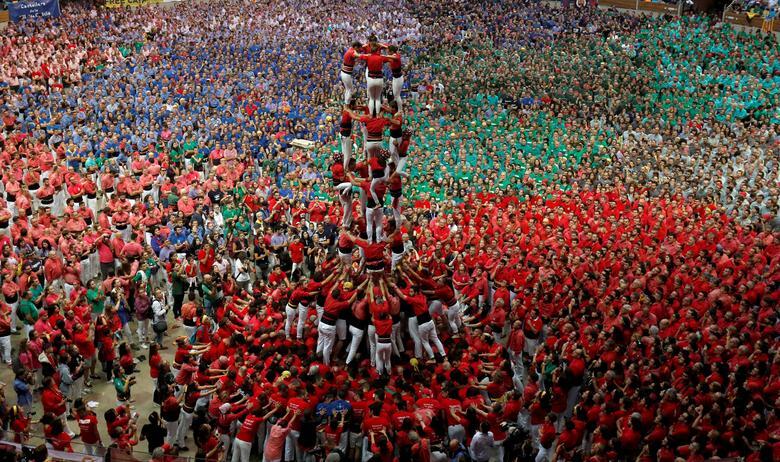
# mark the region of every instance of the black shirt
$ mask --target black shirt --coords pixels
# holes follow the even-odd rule
[[[141,430],[141,436],[148,440],[148,451],[150,454],[157,448],[163,446],[165,438],[167,435],[167,429],[163,426],[149,423],[143,426]]]

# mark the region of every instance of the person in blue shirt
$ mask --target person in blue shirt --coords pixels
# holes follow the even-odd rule
[[[32,409],[33,398],[32,387],[33,378],[31,372],[24,369],[17,371],[13,386],[17,396],[17,404],[26,410],[24,411],[29,415],[33,414]]]
[[[175,248],[177,253],[182,253],[186,252],[188,245],[188,231],[181,225],[177,224],[174,228],[170,235],[168,239]]]

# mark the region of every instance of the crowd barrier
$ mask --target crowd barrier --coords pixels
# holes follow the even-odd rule
[[[778,11],[771,12],[767,9],[759,14],[738,9],[734,5],[743,0],[737,0],[728,5],[724,10],[722,18],[722,22],[740,26],[760,29],[765,32],[780,32],[780,21],[777,20]]]
[[[73,452],[58,451],[48,448],[49,461],[54,462],[149,462],[153,456],[141,448],[146,448],[146,442],[142,442],[131,451],[117,448],[99,448],[96,455],[89,455],[86,446],[77,439],[71,442]],[[5,431],[0,440],[0,460],[15,460],[5,456],[9,454],[15,454],[18,461],[23,452],[22,447],[32,449],[45,442],[43,434],[29,433],[24,445],[14,442],[14,431]],[[164,462],[194,462],[194,458],[183,456],[174,456],[166,455]]]
[[[672,15],[677,16],[681,15],[683,3],[682,0],[680,0],[675,3],[669,3],[661,1],[633,0],[599,0],[599,6],[616,8],[646,12]]]
[[[133,7],[153,5],[163,3],[163,0],[107,0],[104,5],[108,8]]]

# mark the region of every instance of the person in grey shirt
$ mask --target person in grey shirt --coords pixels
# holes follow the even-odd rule
[[[492,450],[495,446],[493,433],[489,431],[489,423],[483,420],[480,425],[479,429],[472,439],[469,449],[474,462],[488,462],[491,456]]]

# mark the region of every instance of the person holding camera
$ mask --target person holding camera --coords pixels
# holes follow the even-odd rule
[[[119,365],[115,365],[113,371],[114,379],[113,377],[113,382],[117,396],[117,401],[121,403],[125,402],[132,403],[131,394],[131,388],[136,382],[135,376],[127,376],[123,368]]]
[[[164,340],[164,335],[168,329],[167,320],[167,313],[168,309],[165,303],[162,290],[158,288],[153,291],[152,311],[154,318],[152,326],[157,338],[155,340],[157,344],[162,345]]]

